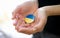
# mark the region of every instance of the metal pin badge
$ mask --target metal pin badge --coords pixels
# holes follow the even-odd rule
[[[30,14],[26,16],[24,20],[25,20],[26,23],[30,23],[34,22],[35,18],[36,17],[32,14]]]

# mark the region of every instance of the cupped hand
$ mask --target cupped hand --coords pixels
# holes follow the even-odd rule
[[[13,18],[15,21],[14,25],[17,31],[22,33],[29,34],[33,34],[39,32],[41,32],[43,29],[45,25],[47,20],[47,16],[45,12],[39,8],[38,10],[37,7],[38,7],[37,4],[36,4],[32,2],[27,3],[29,2],[27,2],[23,4],[22,5],[17,7],[17,9],[15,9],[14,13],[13,11]],[[31,14],[32,14],[32,12],[35,17],[35,21],[33,23],[27,24],[25,23],[24,19],[26,15]]]

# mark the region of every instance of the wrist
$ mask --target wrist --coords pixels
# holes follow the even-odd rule
[[[50,9],[49,11],[49,7],[47,6],[41,7],[41,9],[46,13],[47,17],[52,15]]]
[[[47,13],[47,17],[48,16],[60,15],[60,5],[53,5],[51,6],[46,6],[42,7],[45,11]]]
[[[46,11],[45,7],[41,7],[40,9],[39,7],[39,15],[40,13],[47,17],[49,16],[48,12]]]

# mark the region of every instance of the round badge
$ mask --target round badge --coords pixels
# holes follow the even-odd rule
[[[24,20],[25,20],[26,23],[30,23],[34,22],[35,16],[32,14],[30,14],[26,16]]]

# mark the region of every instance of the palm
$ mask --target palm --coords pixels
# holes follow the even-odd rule
[[[23,4],[22,5],[17,7],[17,9],[15,9],[14,13],[13,11],[13,19],[15,19],[16,20],[14,24],[16,29],[17,29],[17,31],[28,34],[32,34],[40,31],[43,30],[44,26],[46,22],[46,17],[45,13],[41,11],[41,12],[38,10],[36,9],[38,8],[37,4],[31,2],[27,2]],[[35,16],[35,21],[34,22],[30,24],[26,24],[24,20],[24,17],[25,19],[26,15],[31,14],[33,13]],[[28,5],[28,6],[27,7],[27,5]]]
[[[13,13],[13,19],[16,19],[16,23],[14,23],[14,25],[19,27],[20,26],[31,26],[31,24],[26,24],[24,21],[24,17],[25,19],[26,15],[31,14],[33,13],[34,15],[34,13],[37,9],[38,8],[37,4],[36,4],[32,2],[27,2],[17,7],[15,11]],[[27,5],[28,5],[28,6],[27,7]]]

